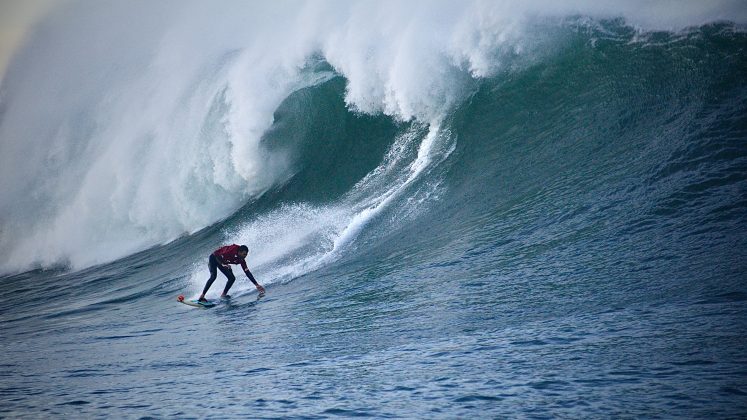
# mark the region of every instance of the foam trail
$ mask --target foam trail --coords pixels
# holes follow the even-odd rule
[[[437,122],[427,128],[417,125],[398,137],[390,149],[381,165],[369,174],[335,205],[317,207],[304,204],[282,207],[234,231],[225,232],[226,242],[247,244],[250,249],[249,261],[253,272],[261,282],[268,284],[288,281],[316,270],[341,258],[367,226],[385,211],[396,206],[408,205],[407,197],[417,192],[412,186],[432,169],[448,158],[455,148],[455,140],[447,130],[442,130]],[[190,279],[191,287],[196,291],[204,285],[204,266],[194,267]],[[234,285],[233,294],[238,295],[253,291],[253,287],[245,283]],[[221,284],[211,294],[220,291]]]
[[[382,194],[372,198],[365,202],[351,219],[343,231],[335,239],[332,250],[321,259],[325,263],[336,257],[344,247],[354,240],[360,233],[364,226],[381,213],[413,183],[433,161],[434,149],[438,139],[443,140],[448,138],[440,132],[438,123],[433,123],[430,127],[427,135],[418,148],[417,158],[411,164],[403,181],[397,183]],[[454,149],[455,145],[452,141],[451,147],[447,148],[438,159],[438,163],[446,159]]]

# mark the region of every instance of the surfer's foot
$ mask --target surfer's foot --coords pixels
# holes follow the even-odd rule
[[[201,296],[198,300],[198,302],[207,302],[207,299],[203,296]]]
[[[230,299],[231,297],[230,295],[224,294],[219,297],[222,299]]]

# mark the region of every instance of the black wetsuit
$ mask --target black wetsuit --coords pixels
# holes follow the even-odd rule
[[[230,268],[225,267],[219,263],[215,255],[211,254],[209,257],[209,265],[210,277],[207,282],[203,291],[203,295],[208,291],[212,284],[215,280],[217,276],[217,268],[226,276],[228,280],[225,287],[223,294],[227,294],[228,291],[231,287],[235,280],[235,276]]]
[[[259,285],[247,266],[245,259],[239,255],[240,245],[233,244],[228,246],[221,247],[212,253],[209,258],[209,263],[210,277],[205,286],[203,292],[203,296],[206,294],[217,276],[217,269],[219,269],[228,279],[223,295],[227,294],[235,280],[235,277],[230,268],[223,265],[234,264],[240,264],[245,273],[255,286]]]

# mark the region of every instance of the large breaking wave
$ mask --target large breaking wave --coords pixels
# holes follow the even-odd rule
[[[3,79],[0,100],[0,272],[61,265],[76,269],[110,261],[197,231],[235,214],[241,208],[284,186],[310,166],[320,164],[307,156],[321,153],[318,138],[311,150],[295,139],[314,136],[315,123],[302,120],[325,103],[303,106],[303,95],[330,86],[344,105],[341,118],[377,117],[384,147],[372,147],[381,160],[360,165],[364,173],[353,171],[344,191],[332,192],[321,202],[291,201],[230,228],[225,234],[236,241],[272,243],[255,256],[255,262],[271,264],[282,255],[295,263],[276,267],[276,276],[294,276],[336,257],[341,248],[353,242],[367,222],[403,199],[397,218],[417,211],[418,206],[437,195],[440,179],[431,172],[453,152],[458,136],[450,128],[451,118],[486,80],[507,79],[569,48],[565,33],[576,31],[603,32],[602,20],[618,17],[642,36],[654,30],[681,31],[689,26],[727,18],[742,23],[746,13],[740,2],[685,2],[673,12],[666,2],[633,2],[619,7],[613,2],[529,2],[519,6],[506,2],[311,2],[272,4],[225,2],[215,5],[202,2],[76,3],[62,5],[39,23],[16,56]],[[284,127],[283,115],[292,115],[297,123]]]

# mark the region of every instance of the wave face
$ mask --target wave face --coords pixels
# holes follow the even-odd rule
[[[485,2],[315,2],[268,5],[229,1],[217,7],[198,2],[67,4],[40,22],[5,74],[0,93],[0,278],[15,306],[0,312],[4,350],[1,414],[102,415],[115,408],[132,416],[315,417],[367,415],[377,417],[647,417],[656,412],[678,417],[738,417],[743,414],[747,252],[747,39],[741,2],[650,3],[529,2],[521,6]],[[201,313],[174,302],[176,294],[198,295],[206,279],[205,257],[223,243],[244,243],[250,247],[249,266],[269,292],[262,300],[243,278],[235,282],[232,302]],[[224,393],[204,395],[204,382],[183,379],[200,376],[220,384]],[[220,277],[207,297],[217,297],[225,281]]]

